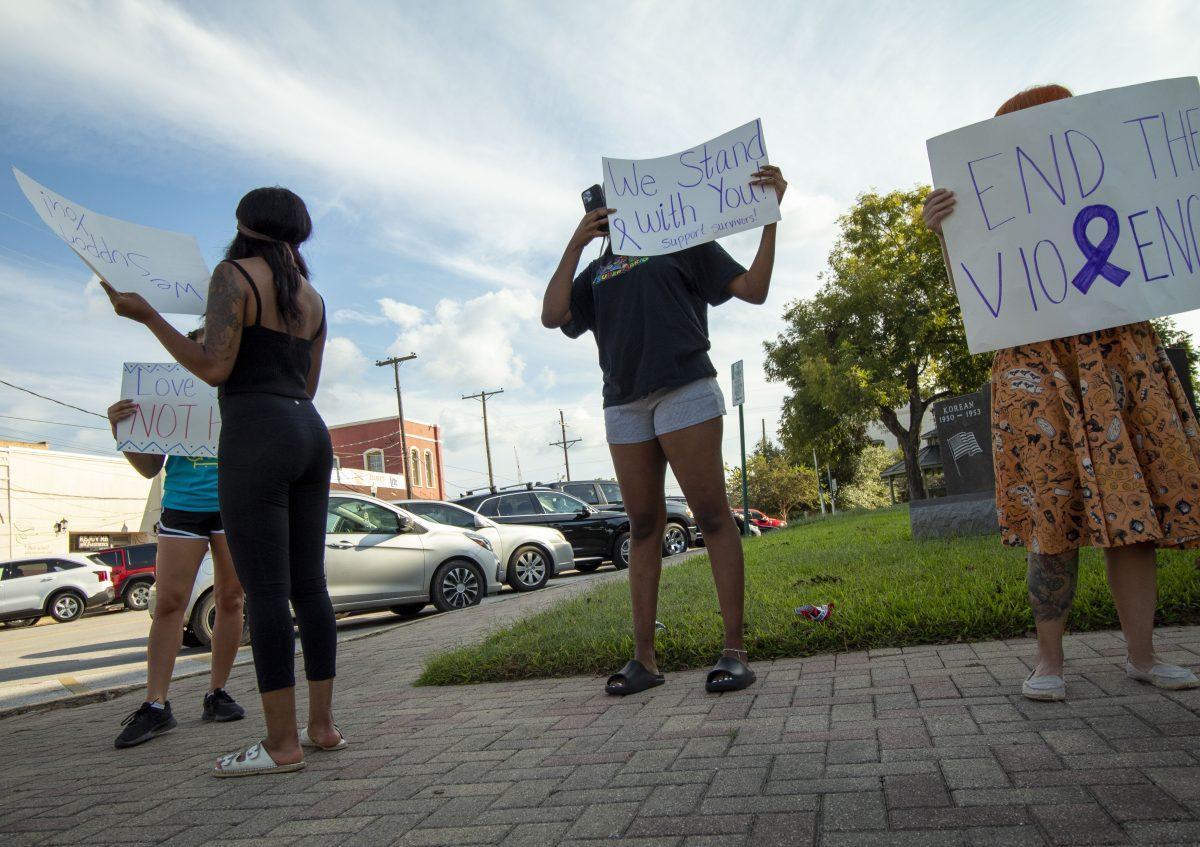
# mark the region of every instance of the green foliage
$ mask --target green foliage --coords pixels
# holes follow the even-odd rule
[[[884,470],[897,462],[901,457],[900,452],[877,445],[870,445],[858,453],[854,460],[854,470],[850,483],[841,486],[837,494],[836,502],[839,508],[848,509],[873,509],[891,505],[890,486],[880,475]]]
[[[1181,347],[1185,349],[1193,377],[1200,376],[1200,352],[1194,342],[1191,334],[1179,328],[1174,319],[1170,316],[1152,320],[1151,322],[1165,347]]]
[[[779,450],[769,450],[765,452],[756,452],[747,458],[747,479],[751,506],[769,514],[787,519],[789,513],[798,509],[811,510],[819,508],[816,477],[812,467],[794,464]],[[737,507],[742,503],[741,472],[739,467],[727,468],[727,491],[731,504]]]
[[[974,390],[989,378],[991,355],[970,356],[954,291],[947,278],[938,240],[921,222],[920,212],[928,187],[860,196],[852,209],[840,219],[841,231],[821,278],[825,283],[814,297],[788,304],[785,329],[774,342],[766,342],[768,378],[786,383],[791,393],[784,406],[782,431],[787,447],[796,455],[806,455],[814,445],[826,456],[831,449],[862,448],[866,425],[880,419],[900,440],[903,448],[914,452],[919,446],[919,421],[930,402],[940,397]],[[925,494],[916,468],[910,468],[909,487],[917,498]],[[900,424],[893,410],[910,409],[913,433]]]
[[[997,536],[916,543],[910,537],[906,506],[803,522],[792,528],[745,541],[747,647],[754,661],[828,652],[1021,637],[1034,628],[1026,596],[1024,552],[1002,547]],[[484,642],[435,656],[427,665],[418,685],[458,684],[579,675],[605,676],[617,670],[633,655],[629,590],[625,579],[611,581],[490,635]],[[709,667],[721,651],[723,632],[708,559],[702,556],[663,569],[658,618],[667,626],[657,639],[659,664],[666,672]],[[1158,622],[1167,626],[1200,622],[1200,585],[1193,562],[1195,551],[1164,551],[1160,554]],[[1082,551],[1079,588],[1068,626],[1075,631],[1117,628],[1118,622],[1098,550]],[[828,624],[807,623],[793,613],[799,604],[832,602],[837,605]]]

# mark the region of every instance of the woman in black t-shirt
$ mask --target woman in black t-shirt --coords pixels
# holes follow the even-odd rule
[[[724,402],[709,355],[707,310],[734,297],[756,305],[766,301],[774,261],[776,224],[764,226],[756,256],[747,271],[713,241],[659,257],[614,256],[610,247],[573,279],[585,245],[607,234],[607,216],[615,209],[598,209],[585,215],[570,240],[543,298],[542,323],[575,338],[590,330],[595,334],[604,381],[603,395],[607,438],[630,523],[630,581],[636,656],[608,681],[606,692],[616,695],[632,694],[665,682],[656,665],[654,638],[665,514],[664,477],[668,463],[682,488],[709,550],[725,632],[725,650],[706,680],[708,691],[741,690],[754,682],[743,640],[744,570],[741,541],[728,504],[721,448]],[[788,186],[777,166],[763,165],[750,183],[781,198]]]

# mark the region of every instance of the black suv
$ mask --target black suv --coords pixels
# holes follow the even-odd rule
[[[597,510],[577,498],[547,487],[540,487],[529,484],[521,488],[489,489],[483,492],[470,492],[453,502],[501,523],[545,526],[560,530],[573,547],[577,571],[594,572],[605,560],[610,560],[618,571],[629,566],[629,518],[621,512]]]
[[[690,509],[682,498],[666,497],[667,522],[663,542],[663,553],[668,556],[684,552],[690,547],[698,546],[704,542]],[[545,487],[559,490],[572,495],[597,508],[615,511],[624,511],[619,484],[611,480],[574,480],[546,483]]]

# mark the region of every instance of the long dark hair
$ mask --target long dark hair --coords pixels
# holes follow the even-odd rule
[[[265,187],[252,190],[243,197],[237,207],[238,233],[228,247],[224,258],[234,260],[257,257],[266,261],[271,270],[276,293],[277,308],[286,325],[295,326],[302,322],[304,316],[297,299],[304,279],[310,273],[298,246],[312,234],[312,222],[303,200],[293,192],[281,187]]]

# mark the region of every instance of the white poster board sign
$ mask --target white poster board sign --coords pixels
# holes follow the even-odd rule
[[[119,424],[116,430],[117,450],[127,452],[204,457],[216,457],[221,425],[216,388],[208,385],[177,363],[124,363],[123,368],[121,398],[134,400],[138,405],[134,415]]]
[[[204,314],[210,274],[202,257],[195,237],[132,223],[98,214],[61,196],[14,168],[13,172],[22,191],[44,223],[75,252],[92,271],[119,291],[139,293],[159,312],[179,314]]]
[[[744,386],[744,360],[739,360],[733,364],[731,370],[732,392],[732,405],[736,406],[740,406],[744,404],[745,395]]]
[[[1008,114],[932,138],[927,143],[934,185],[955,191],[958,203],[943,227],[970,350],[975,353],[1088,332],[1200,308],[1200,85],[1194,77],[1157,81],[1070,98]]]
[[[603,157],[604,189],[607,206],[618,210],[608,217],[613,250],[618,255],[649,256],[666,254],[781,220],[774,188],[749,185],[753,173],[769,162],[760,119],[755,120],[710,141],[668,157],[638,160]]]

